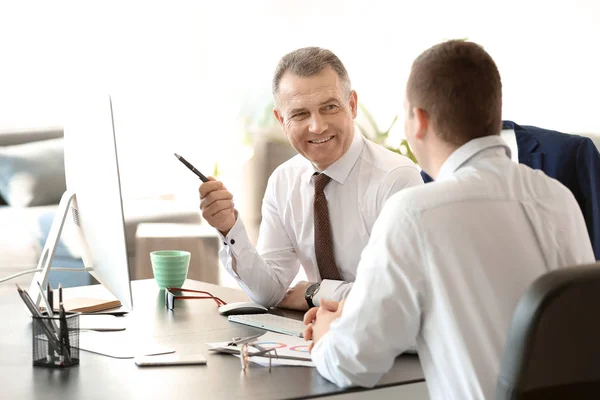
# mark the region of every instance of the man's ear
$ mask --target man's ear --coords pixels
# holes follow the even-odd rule
[[[413,108],[413,114],[414,112],[416,126],[415,127],[415,138],[419,140],[423,140],[428,132],[429,126],[429,119],[428,115],[426,111],[420,108]]]
[[[275,117],[279,122],[282,127],[284,127],[283,120],[283,116],[282,116],[277,108],[274,108],[273,111]]]
[[[350,94],[349,100],[349,104],[351,109],[353,119],[355,119],[357,116],[357,95],[356,91],[352,90]]]

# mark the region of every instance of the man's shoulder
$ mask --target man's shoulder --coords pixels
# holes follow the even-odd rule
[[[568,201],[567,199],[574,199],[570,190],[562,183],[549,177],[542,170],[535,170],[526,165],[513,163],[506,163],[507,168],[499,170],[490,170],[466,167],[459,170],[450,178],[403,190],[393,196],[397,202],[401,202],[404,207],[418,211],[448,206],[461,202],[499,201],[530,200],[535,201],[536,198],[553,198]]]
[[[514,167],[521,178],[519,183],[519,187],[536,186],[540,197],[553,198],[562,198],[562,201],[568,201],[572,200],[575,205],[577,205],[576,201],[572,192],[564,183],[547,175],[543,170],[534,169],[525,164],[515,164]]]
[[[563,183],[549,177],[542,171],[533,169],[524,164],[505,163],[506,168],[494,169],[485,169],[469,167],[462,168],[451,177],[443,180],[405,189],[393,195],[387,202],[420,215],[425,211],[453,206],[458,203],[468,202],[472,203],[492,201],[528,201],[535,204],[538,199],[546,201],[550,199],[578,210],[578,206],[572,193]]]
[[[408,157],[390,150],[381,145],[375,143],[368,139],[365,139],[365,147],[360,157],[362,161],[367,163],[377,169],[387,172],[403,167],[413,168],[418,171],[418,167]]]
[[[465,183],[453,178],[439,182],[433,182],[426,184],[407,188],[392,195],[387,201],[396,204],[405,209],[415,213],[419,213],[425,210],[445,206],[443,205],[465,200]]]

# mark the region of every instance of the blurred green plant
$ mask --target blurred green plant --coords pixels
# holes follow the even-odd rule
[[[364,116],[366,121],[369,126],[368,128],[357,121],[355,121],[355,125],[360,132],[367,138],[378,144],[383,146],[392,151],[410,158],[417,165],[417,161],[406,139],[405,138],[401,140],[397,147],[390,146],[388,139],[390,132],[394,126],[398,119],[398,115],[395,115],[394,118],[389,126],[386,130],[381,130],[379,126],[370,112],[361,102],[358,105],[360,111]]]
[[[216,179],[218,179],[221,173],[219,166],[218,160],[217,162],[216,160],[213,167],[212,176]]]
[[[264,107],[257,109],[253,114],[243,116],[243,128],[242,145],[247,146],[251,146],[261,137],[266,137],[270,140],[279,141],[287,141],[286,135],[282,134],[280,125],[273,113],[274,103],[272,100],[266,103]]]

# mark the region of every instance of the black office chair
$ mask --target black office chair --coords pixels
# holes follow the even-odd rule
[[[600,399],[600,263],[578,267],[566,268],[550,272],[537,279],[528,289],[519,301],[512,319],[501,367],[495,395],[496,400],[539,399],[549,400],[556,399]]]

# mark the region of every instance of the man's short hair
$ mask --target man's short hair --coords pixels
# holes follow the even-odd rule
[[[285,72],[289,71],[294,74],[301,77],[309,77],[318,74],[326,67],[330,67],[337,73],[343,88],[349,97],[351,90],[351,83],[346,69],[341,61],[334,53],[329,50],[317,47],[304,47],[291,52],[282,57],[278,64],[273,77],[272,86],[272,91],[276,104],[278,100],[280,81]]]
[[[489,54],[478,44],[461,40],[450,40],[434,46],[422,53],[413,63],[407,86],[407,99],[410,107],[424,110],[440,137],[447,142],[460,146],[472,139],[484,136],[500,134],[502,124],[502,87],[500,75],[495,63]]]

